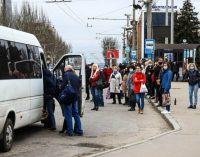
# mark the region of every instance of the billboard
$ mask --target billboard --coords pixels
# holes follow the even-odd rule
[[[106,55],[107,57],[107,59],[119,59],[119,50],[108,50]]]

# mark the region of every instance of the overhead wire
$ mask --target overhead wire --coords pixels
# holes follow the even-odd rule
[[[56,4],[64,13],[72,19],[79,24],[83,25],[82,24],[82,23],[72,16],[67,12],[66,13],[66,9],[65,11],[59,4]]]
[[[110,11],[106,13],[100,14],[94,17],[98,17],[108,15],[121,10],[131,7],[133,5],[128,5],[130,6],[127,6],[117,9]]]
[[[74,15],[75,16],[83,23],[85,24],[85,22],[81,17],[80,19],[79,15],[72,10],[71,7],[69,7],[66,3],[64,4]]]

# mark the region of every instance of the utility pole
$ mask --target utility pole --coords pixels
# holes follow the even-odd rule
[[[6,4],[5,0],[3,0],[2,3],[2,15],[3,16],[2,19],[3,17],[2,21],[3,19],[2,23],[5,27],[6,23]]]
[[[168,19],[168,8],[169,4],[168,6],[168,0],[166,0],[166,10],[165,23],[166,28],[169,24]],[[169,43],[168,39],[169,41],[168,37],[165,37],[165,44],[168,44]]]
[[[147,0],[147,39],[151,39],[152,37],[152,0]]]
[[[132,34],[132,46],[131,50],[129,54],[129,61],[131,61],[131,52],[136,50],[136,29],[135,22],[136,24],[135,19],[135,10],[134,6],[135,4],[135,0],[133,0],[133,21],[132,25],[133,23]]]
[[[123,42],[123,58],[126,58],[126,51],[125,53],[126,45],[126,27],[123,27],[123,40],[122,38]]]
[[[126,36],[127,40],[127,44],[129,47],[130,43],[128,42],[128,38],[129,32],[128,33],[129,30],[128,29],[130,25],[130,16],[132,15],[128,14],[125,14],[125,15],[127,18],[127,24],[126,29],[127,27],[126,31],[127,29],[127,35],[126,33],[127,37]]]
[[[170,43],[173,44],[174,44],[174,0],[171,0],[171,38]]]

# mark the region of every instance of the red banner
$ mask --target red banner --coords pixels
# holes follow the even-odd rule
[[[107,59],[119,59],[119,50],[108,50],[107,53]]]

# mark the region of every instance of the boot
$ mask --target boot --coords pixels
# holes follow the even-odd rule
[[[140,112],[140,114],[143,114],[143,109],[141,109]]]

